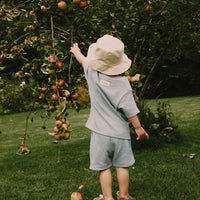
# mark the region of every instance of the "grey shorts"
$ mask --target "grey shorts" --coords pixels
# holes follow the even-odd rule
[[[134,164],[135,160],[133,154],[131,146],[131,141],[129,140],[116,138],[107,136],[93,132],[92,132],[91,136],[90,147],[90,169],[95,170],[104,170],[111,167],[111,166],[118,167],[128,167]]]

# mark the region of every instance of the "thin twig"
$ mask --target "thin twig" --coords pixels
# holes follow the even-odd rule
[[[31,112],[30,110],[26,118],[26,123],[24,136],[23,140],[23,144],[25,147],[27,134],[28,126],[28,121],[31,114]]]
[[[68,73],[68,78],[69,88],[71,84],[71,70],[73,58],[73,55],[71,54],[69,66]],[[73,44],[73,28],[72,26],[71,37],[71,47]]]
[[[166,4],[154,15],[156,16],[160,15],[165,9],[169,3],[170,1],[171,0],[167,0]]]
[[[51,14],[51,29],[52,43],[53,53],[55,56],[55,48],[54,35],[53,22],[53,17]]]
[[[56,162],[60,163],[60,159],[61,161],[60,156],[61,149],[62,141],[60,141],[58,153],[58,161]]]

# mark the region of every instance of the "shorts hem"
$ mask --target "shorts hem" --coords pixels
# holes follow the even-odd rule
[[[113,167],[123,168],[127,168],[132,166],[135,162],[135,161],[129,164],[126,164],[122,165],[124,164],[121,165],[113,164]]]
[[[104,170],[108,169],[112,167],[112,165],[108,165],[110,166],[102,167],[90,167],[91,170],[98,171]]]

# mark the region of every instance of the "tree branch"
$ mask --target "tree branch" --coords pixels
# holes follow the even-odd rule
[[[160,15],[165,9],[169,3],[170,1],[171,0],[167,0],[166,4],[154,15],[156,16]]]
[[[170,45],[176,37],[182,33],[182,28],[185,26],[183,25],[179,31],[174,35],[173,34],[168,37],[168,40],[166,45],[162,52],[161,52],[159,56],[154,63],[148,75],[146,80],[145,81],[144,86],[143,86],[139,96],[139,99],[141,99],[144,94],[146,90],[149,85],[150,80],[152,77],[152,75],[157,67],[159,62],[160,62],[161,59],[164,54],[169,47]]]

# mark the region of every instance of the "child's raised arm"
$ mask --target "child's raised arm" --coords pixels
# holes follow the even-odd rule
[[[77,43],[74,43],[76,44],[72,44],[74,45],[72,46],[70,51],[75,57],[79,63],[83,66],[85,61],[85,57],[81,52],[80,48],[79,48]]]

